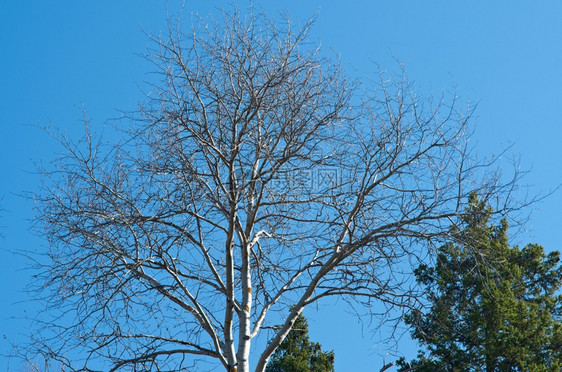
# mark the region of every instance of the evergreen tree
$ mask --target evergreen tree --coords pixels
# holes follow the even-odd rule
[[[562,329],[560,321],[562,298],[558,293],[561,286],[562,270],[559,251],[547,254],[540,245],[530,244],[521,249],[509,246],[507,235],[508,224],[504,219],[497,227],[490,223],[491,209],[477,199],[477,195],[470,195],[469,209],[463,220],[462,228],[456,232],[455,244],[449,243],[439,249],[435,267],[421,265],[416,272],[417,280],[427,288],[431,305],[428,313],[414,312],[408,315],[406,322],[413,328],[412,335],[424,347],[425,352],[419,351],[418,358],[408,363],[403,359],[397,362],[403,371],[562,371]]]
[[[280,346],[275,352],[266,368],[266,372],[334,372],[334,359],[335,355],[333,351],[327,352],[322,352],[320,343],[311,342],[308,335],[308,322],[302,314],[297,317],[292,329]]]

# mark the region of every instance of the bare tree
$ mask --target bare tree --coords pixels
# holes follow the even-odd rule
[[[262,371],[305,307],[328,297],[340,297],[371,312],[378,304],[401,309],[419,305],[411,273],[419,259],[427,256],[433,246],[445,240],[457,216],[463,212],[468,192],[476,190],[484,200],[493,195],[506,202],[516,181],[499,184],[497,175],[469,156],[467,124],[471,110],[458,110],[455,100],[434,102],[418,97],[403,75],[381,75],[380,83],[369,85],[350,82],[337,64],[309,45],[306,38],[310,24],[295,30],[288,21],[280,26],[263,15],[241,15],[235,10],[216,23],[201,22],[186,35],[171,25],[167,39],[154,38],[156,48],[149,53],[162,77],[118,144],[107,149],[87,130],[84,141],[77,143],[61,139],[66,151],[52,168],[43,169],[44,187],[36,196],[39,226],[48,240],[49,254],[37,279],[54,319],[44,320],[45,328],[34,342],[38,352],[72,369],[151,370],[184,370],[197,363],[215,363],[230,371]],[[260,332],[269,338],[257,360],[249,361],[252,343]]]

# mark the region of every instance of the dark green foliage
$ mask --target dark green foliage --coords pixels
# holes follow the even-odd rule
[[[334,372],[334,351],[322,352],[320,343],[310,342],[308,334],[308,324],[306,319],[302,314],[297,317],[292,329],[273,355],[266,368],[266,372]]]
[[[509,246],[507,235],[508,226],[505,220],[497,226],[490,224],[491,210],[474,195],[470,195],[470,207],[463,221],[462,228],[455,233],[455,243],[446,244],[439,249],[435,267],[421,265],[416,272],[417,280],[427,288],[431,307],[427,313],[417,312],[409,314],[406,321],[412,328],[412,335],[425,349],[425,353],[420,351],[417,358],[409,363],[402,359],[398,364],[405,370],[423,371],[562,371],[562,329],[560,321],[562,298],[558,294],[561,286],[562,272],[559,251],[547,254],[540,245],[530,244],[521,249]]]

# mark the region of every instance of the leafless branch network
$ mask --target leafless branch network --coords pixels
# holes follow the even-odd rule
[[[45,329],[34,342],[38,352],[74,370],[189,370],[195,362],[214,361],[229,371],[249,371],[251,343],[264,327],[272,336],[252,367],[261,372],[303,308],[329,297],[338,297],[368,310],[377,304],[393,308],[411,308],[420,305],[411,270],[439,244],[446,240],[471,191],[476,191],[483,200],[498,201],[496,213],[508,212],[519,175],[504,183],[492,164],[474,161],[468,142],[471,109],[460,109],[456,97],[435,102],[419,97],[403,74],[381,75],[378,83],[370,86],[349,81],[340,66],[306,43],[309,24],[297,29],[289,22],[278,25],[265,16],[232,12],[216,23],[201,21],[186,35],[171,21],[167,39],[153,38],[154,49],[146,57],[153,61],[163,81],[153,87],[149,102],[133,115],[132,127],[113,148],[104,147],[88,129],[82,143],[59,139],[66,151],[53,167],[43,169],[44,187],[35,195],[39,227],[48,241],[48,258],[36,280],[53,318],[44,322]],[[272,329],[268,315],[285,309],[281,327]]]

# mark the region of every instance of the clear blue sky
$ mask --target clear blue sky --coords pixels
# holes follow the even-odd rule
[[[320,43],[325,51],[340,54],[344,67],[362,77],[376,72],[375,61],[380,67],[396,68],[395,59],[405,63],[409,76],[423,91],[439,96],[454,86],[458,95],[478,105],[474,121],[476,125],[474,145],[481,156],[492,155],[513,144],[513,152],[521,157],[522,167],[531,171],[526,180],[532,192],[545,193],[562,182],[562,1],[395,1],[343,1],[329,0],[271,1],[254,1],[255,5],[269,13],[283,11],[302,21],[317,13],[312,40]],[[48,162],[59,148],[38,126],[52,125],[75,137],[81,130],[82,104],[86,107],[94,128],[119,115],[117,109],[134,110],[136,101],[143,98],[138,86],[150,79],[151,65],[138,56],[149,45],[141,29],[153,34],[165,29],[166,1],[43,1],[9,0],[0,2],[0,194],[2,211],[0,215],[0,265],[0,334],[16,342],[29,333],[26,322],[16,319],[28,308],[32,313],[34,306],[21,290],[31,278],[24,259],[7,251],[41,250],[44,243],[31,233],[29,219],[33,217],[32,203],[17,195],[38,188],[38,177],[33,174],[35,162]],[[307,312],[311,325],[311,337],[336,352],[336,370],[341,371],[379,370],[387,346],[366,323],[363,331],[357,320],[337,305]],[[527,230],[515,237],[518,243],[536,242],[551,250],[558,249],[562,218],[562,191],[534,206]],[[185,19],[195,10],[205,16],[222,6],[231,7],[231,1],[187,0],[184,11]],[[404,340],[398,344],[398,352],[412,357],[412,343]],[[169,0],[170,14],[174,15],[180,2]],[[9,353],[9,344],[0,338],[0,352]],[[6,370],[9,362],[0,360],[0,370]],[[19,370],[17,363],[11,362],[9,370]],[[245,1],[238,6],[244,10],[249,2]]]

